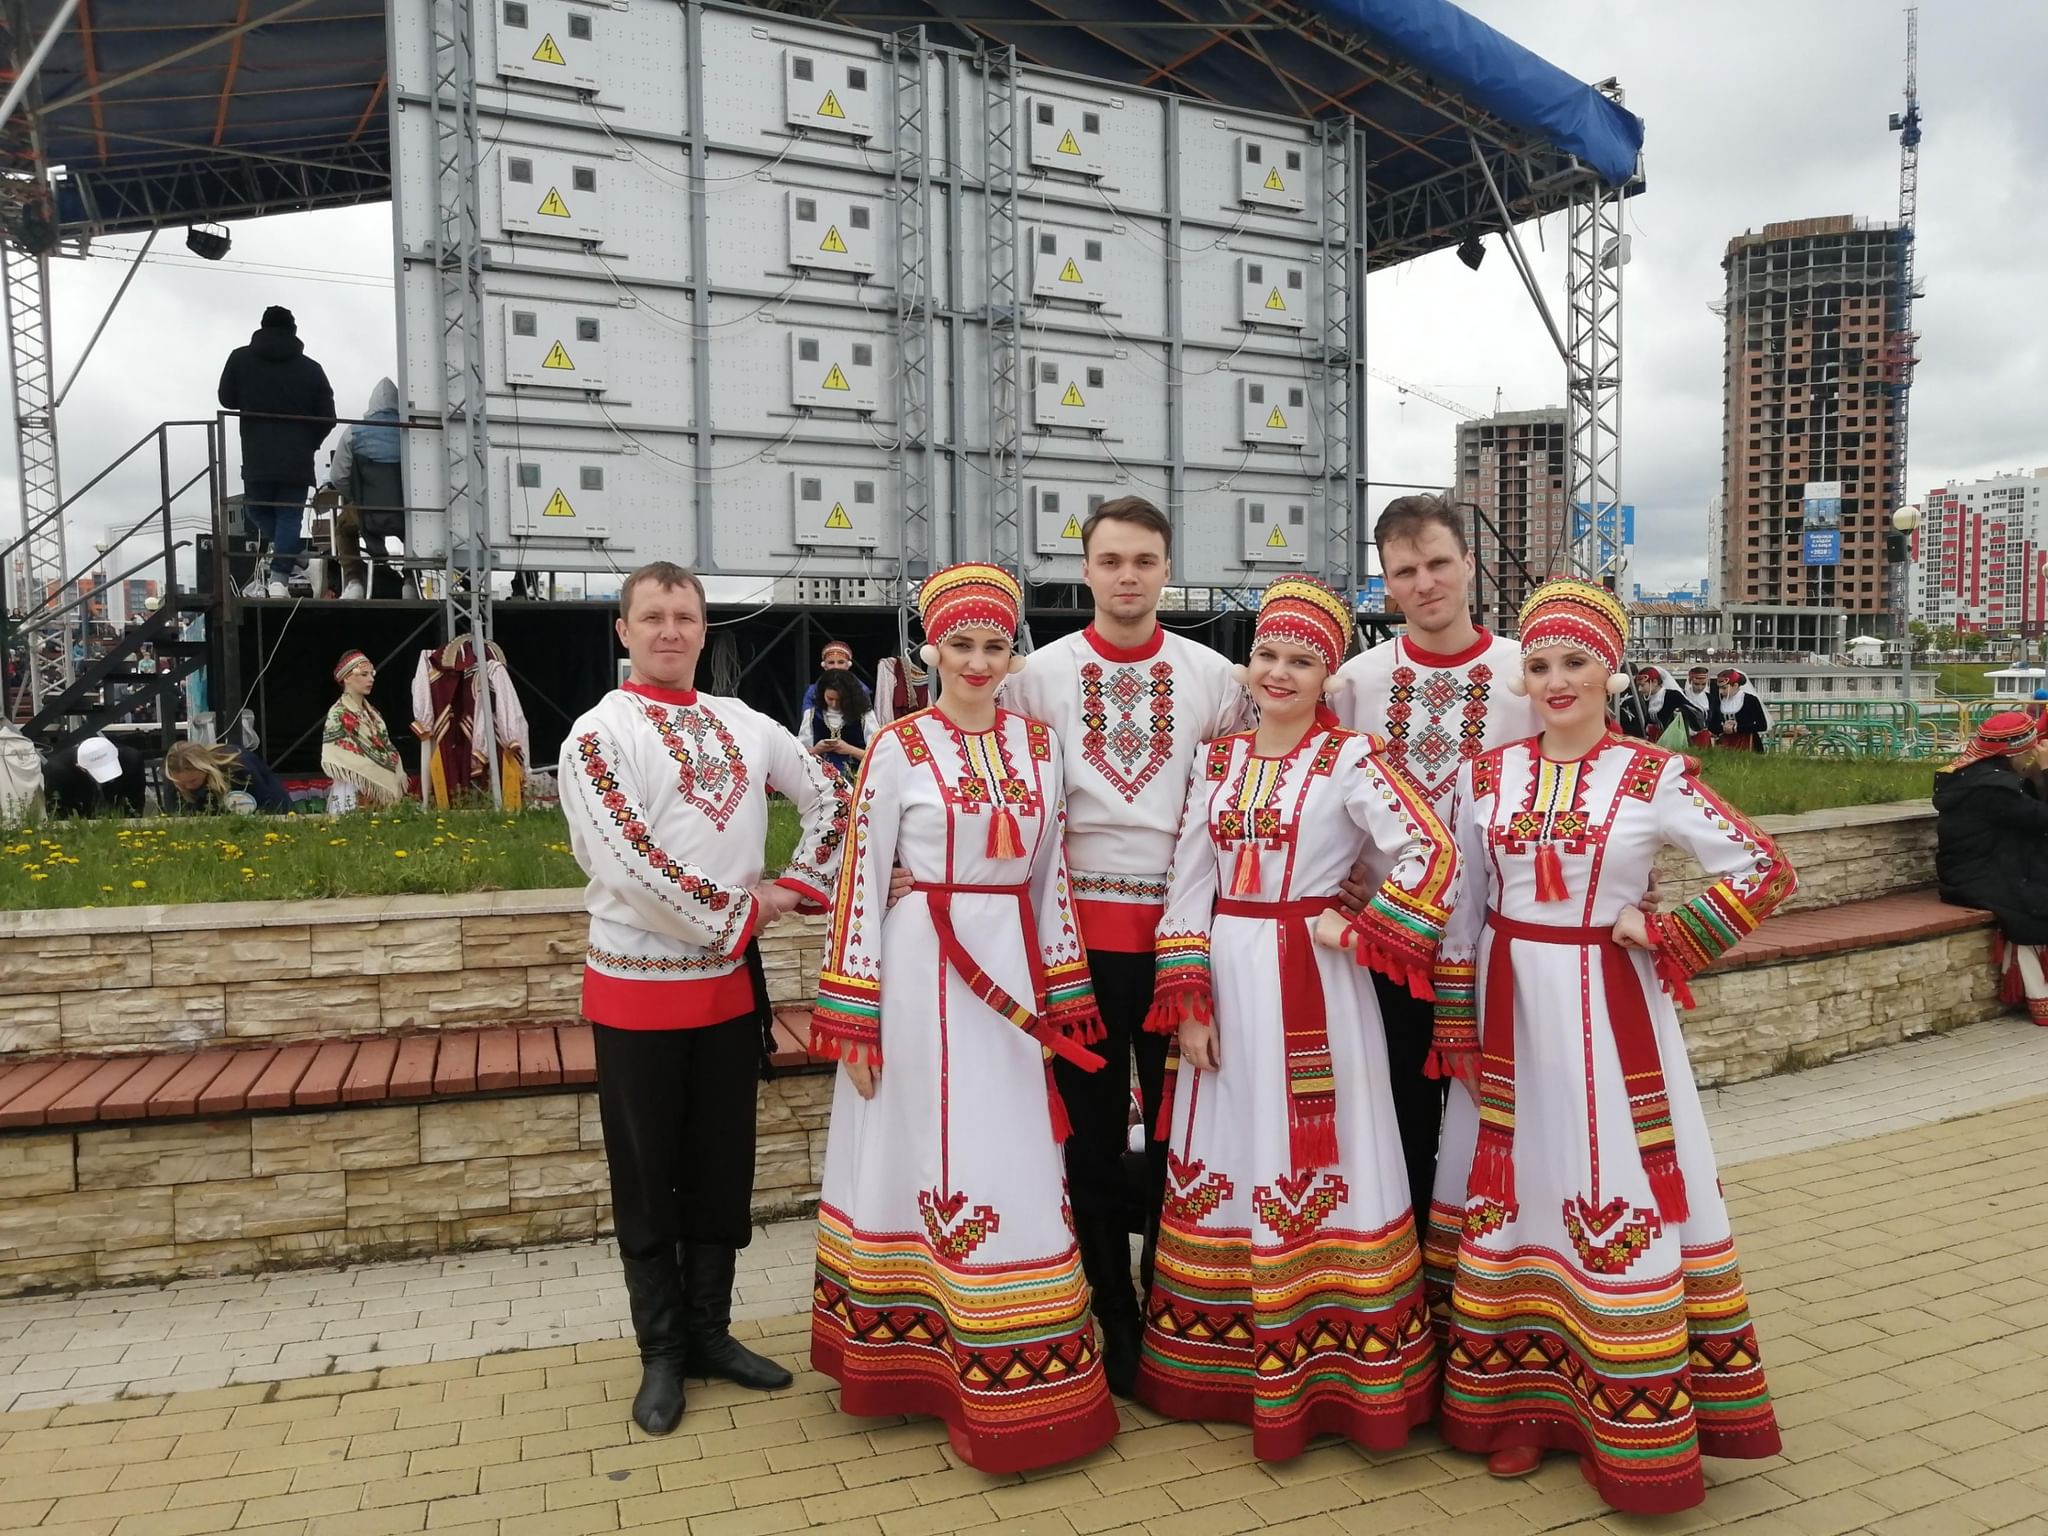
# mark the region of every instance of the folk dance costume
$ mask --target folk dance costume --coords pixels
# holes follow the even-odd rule
[[[407,783],[403,765],[382,716],[366,696],[360,698],[345,690],[328,712],[322,730],[321,766],[332,782],[327,804],[330,814],[345,814],[361,804],[377,807],[393,805],[407,797]],[[372,665],[359,649],[346,652],[332,673],[342,683],[355,668]]]
[[[1341,724],[1384,740],[1383,757],[1423,790],[1438,816],[1448,822],[1458,769],[1486,751],[1539,730],[1535,707],[1507,685],[1521,674],[1519,646],[1480,627],[1473,645],[1451,654],[1426,651],[1407,636],[1396,637],[1348,661],[1338,672],[1332,702]],[[1425,1074],[1435,1021],[1428,989],[1411,989],[1375,971],[1373,982],[1385,1034],[1394,1109],[1417,1222],[1423,1221],[1433,1194],[1446,1085]]]
[[[490,786],[490,769],[475,735],[479,669],[472,637],[463,634],[444,646],[421,651],[412,684],[413,731],[423,744],[423,777],[426,793],[436,807],[447,808],[453,798],[473,788]],[[490,641],[484,670],[499,768],[499,788],[506,809],[522,808],[524,783],[530,761],[528,723],[501,649]]]
[[[770,788],[792,801],[802,822],[797,848],[777,882],[799,893],[801,910],[822,911],[836,876],[846,820],[846,791],[779,725],[736,700],[628,682],[574,722],[562,749],[558,780],[573,852],[590,881],[584,897],[591,917],[581,1011],[595,1026],[599,1100],[617,1233],[642,1360],[762,1385],[787,1374],[742,1350],[728,1335],[735,1256],[750,1240],[756,1096],[766,998],[754,936]]]
[[[1483,1453],[1530,1446],[1579,1452],[1604,1500],[1628,1513],[1671,1513],[1702,1501],[1701,1453],[1753,1459],[1781,1449],[1714,1161],[1672,999],[1690,1007],[1687,979],[1727,950],[1794,891],[1795,876],[1768,839],[1703,785],[1692,762],[1657,746],[1609,736],[1577,762],[1546,759],[1537,738],[1492,750],[1461,771],[1454,817],[1467,886],[1445,940],[1435,977],[1442,1063],[1477,1053],[1482,1079],[1480,1106],[1463,1090],[1452,1092],[1426,1246],[1432,1305],[1444,1348],[1443,1436],[1454,1448]],[[1582,644],[1619,673],[1625,615],[1611,593],[1559,580],[1539,589],[1522,611],[1522,646]],[[1610,935],[1620,913],[1643,898],[1658,851],[1668,844],[1687,850],[1718,883],[1685,906],[1647,919],[1656,952],[1625,951]]]
[[[942,704],[887,725],[870,748],[854,791],[851,838],[835,899],[813,1028],[813,1049],[880,1068],[871,1100],[841,1072],[832,1107],[821,1196],[811,1362],[841,1385],[843,1411],[860,1416],[923,1414],[944,1418],[973,1467],[998,1475],[1070,1460],[1108,1443],[1118,1428],[1089,1322],[1088,1293],[1064,1195],[1059,1142],[1067,1133],[1049,1062],[1099,1063],[1083,1043],[1099,1031],[1062,849],[1062,756],[1049,727],[1002,708],[991,731],[970,735],[951,723]],[[994,566],[958,566],[933,574],[920,595],[925,630],[934,646],[963,624],[1015,628],[1020,593],[1013,578]],[[887,893],[895,864],[911,873],[917,886],[891,910]]]
[[[1134,1371],[1142,1317],[1130,1275],[1130,1216],[1123,1174],[1133,1057],[1146,1126],[1158,1123],[1169,1041],[1143,1028],[1154,999],[1154,940],[1191,771],[1203,742],[1238,729],[1249,715],[1249,700],[1231,665],[1217,652],[1156,627],[1146,643],[1127,648],[1110,645],[1091,627],[1039,648],[1003,694],[1006,704],[1052,727],[1062,748],[1071,887],[1104,1034],[1097,1047],[1107,1067],[1092,1074],[1062,1060],[1054,1069],[1074,1129],[1064,1148],[1070,1199],[1097,1320],[1121,1334],[1121,1370]],[[1141,1215],[1145,1241],[1140,1285],[1149,1288],[1166,1164],[1164,1143],[1148,1142],[1148,1176]]]
[[[1285,757],[1259,757],[1252,732],[1212,742],[1190,790],[1158,943],[1160,1026],[1171,1027],[1189,996],[1197,1017],[1213,1019],[1222,1065],[1210,1072],[1183,1062],[1171,1094],[1170,1167],[1136,1395],[1172,1417],[1250,1423],[1255,1454],[1270,1461],[1298,1455],[1314,1435],[1336,1432],[1369,1449],[1398,1448],[1435,1407],[1437,1373],[1422,1284],[1420,1253],[1390,1100],[1386,1050],[1366,965],[1426,989],[1455,878],[1456,854],[1423,793],[1388,762],[1378,740],[1318,722]],[[1258,632],[1312,644],[1335,663],[1350,623],[1341,598],[1297,578],[1268,587]],[[1379,893],[1348,926],[1334,907],[1363,837],[1391,870]],[[1318,926],[1353,952],[1314,943]]]
[[[1939,894],[1945,902],[1992,911],[1998,925],[1993,954],[2003,1003],[2024,1004],[2035,1024],[2048,1025],[2048,809],[2015,767],[2015,759],[2039,745],[2039,721],[2023,712],[2011,711],[1991,715],[1981,724],[1961,754],[1936,775],[1933,799],[1937,815],[1936,869]]]
[[[1733,723],[1734,729],[1716,735],[1715,744],[1724,749],[1760,753],[1764,751],[1764,738],[1773,725],[1767,708],[1744,673],[1730,668],[1719,675],[1717,682],[1735,684],[1736,692],[1719,700],[1721,719]]]

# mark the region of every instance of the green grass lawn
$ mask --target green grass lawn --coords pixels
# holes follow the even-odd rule
[[[1807,758],[1789,755],[1709,751],[1701,757],[1703,776],[1717,792],[1735,806],[1751,816],[1795,813],[1828,808],[1929,798],[1937,762],[1887,759]]]

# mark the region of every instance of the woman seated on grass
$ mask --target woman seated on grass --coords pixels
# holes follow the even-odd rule
[[[291,798],[273,770],[251,748],[179,741],[171,746],[163,763],[167,791],[161,798],[166,813],[210,811],[214,812],[288,814],[293,810]]]
[[[2025,1001],[2035,1024],[2048,1026],[2048,809],[2024,775],[2040,758],[2040,723],[2018,710],[1988,716],[1957,758],[1936,774],[1933,800],[1937,815],[1936,869],[1939,895],[1944,902],[1991,911],[2000,928],[1993,952],[2006,1003]]]

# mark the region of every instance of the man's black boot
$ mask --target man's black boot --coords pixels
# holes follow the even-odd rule
[[[650,1435],[665,1435],[674,1430],[685,1408],[684,1374],[684,1302],[681,1274],[671,1255],[664,1253],[649,1259],[623,1258],[632,1323],[643,1367],[642,1378],[630,1412],[635,1423]]]
[[[738,1252],[731,1246],[688,1242],[681,1247],[683,1286],[686,1303],[686,1368],[694,1374],[727,1380],[752,1390],[775,1391],[792,1385],[792,1374],[772,1360],[746,1348],[731,1336],[732,1292]]]

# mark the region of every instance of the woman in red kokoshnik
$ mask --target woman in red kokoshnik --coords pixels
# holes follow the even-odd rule
[[[1521,610],[1522,681],[1544,724],[1540,736],[1487,752],[1462,769],[1452,812],[1466,883],[1436,966],[1436,1067],[1454,1074],[1426,1243],[1432,1306],[1443,1344],[1443,1435],[1454,1448],[1486,1454],[1495,1476],[1525,1476],[1549,1449],[1577,1453],[1586,1477],[1609,1504],[1634,1514],[1672,1513],[1703,1501],[1702,1454],[1756,1459],[1781,1449],[1713,1156],[1673,1002],[1691,1006],[1687,980],[1732,946],[1795,890],[1794,873],[1767,838],[1707,789],[1687,757],[1610,733],[1605,717],[1609,694],[1629,685],[1622,663],[1626,613],[1607,591],[1562,579],[1542,586]],[[1646,916],[1640,907],[1658,851],[1670,844],[1688,851],[1717,883],[1674,911]]]
[[[836,895],[813,1030],[813,1047],[840,1058],[823,1179],[812,1329],[812,1363],[842,1386],[842,1408],[852,1415],[930,1414],[945,1419],[956,1456],[984,1473],[1012,1473],[1084,1456],[1111,1440],[1118,1426],[1091,1326],[1088,1291],[1066,1202],[1061,1147],[1067,1129],[1049,1065],[1055,1054],[1099,1067],[1085,1042],[1101,1031],[1064,863],[1061,753],[1048,727],[995,705],[997,686],[1011,671],[1021,595],[1014,578],[992,565],[959,565],[933,574],[919,593],[926,661],[942,684],[937,704],[886,726],[871,743],[853,793],[851,831]],[[900,863],[916,883],[893,909],[887,906],[892,866]]]
[[[1179,1029],[1180,1074],[1169,1078],[1169,1174],[1137,1386],[1139,1400],[1174,1417],[1249,1423],[1256,1456],[1273,1461],[1298,1455],[1315,1435],[1336,1432],[1369,1449],[1395,1449],[1435,1406],[1437,1376],[1381,1020],[1368,965],[1425,992],[1455,880],[1456,854],[1425,794],[1381,754],[1379,739],[1337,727],[1321,697],[1351,638],[1346,603],[1317,582],[1282,577],[1264,592],[1247,681],[1262,717],[1256,730],[1216,739],[1197,760],[1156,943],[1158,983],[1151,1028]],[[1382,883],[1354,920],[1332,908],[1363,842]]]

